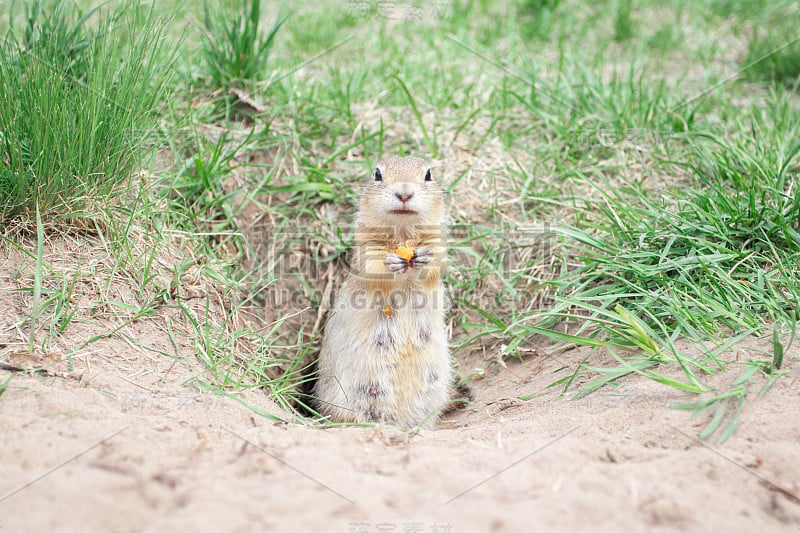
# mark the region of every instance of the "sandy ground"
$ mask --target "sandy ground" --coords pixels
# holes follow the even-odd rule
[[[70,369],[54,367],[59,376],[15,374],[0,401],[0,531],[250,531],[433,532],[565,530],[572,531],[800,531],[800,367],[797,350],[786,355],[788,373],[763,398],[751,393],[739,430],[723,445],[695,438],[708,419],[665,407],[668,403],[690,399],[641,377],[627,377],[619,388],[603,389],[578,401],[556,400],[560,393],[550,388],[525,403],[513,399],[545,387],[582,358],[581,351],[529,358],[506,369],[495,366],[474,385],[476,404],[444,419],[440,429],[424,432],[410,439],[371,428],[322,429],[273,421],[255,414],[236,400],[206,392],[185,381],[201,371],[200,365],[134,350],[112,337],[98,343]],[[240,398],[267,411],[281,414],[262,391],[251,391]],[[0,383],[9,378],[10,371],[0,371]],[[141,335],[159,335],[144,326]]]

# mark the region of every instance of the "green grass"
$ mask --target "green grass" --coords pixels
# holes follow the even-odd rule
[[[10,382],[13,377],[13,373],[2,383],[0,385],[0,397],[5,393],[8,388]]]
[[[522,22],[520,30],[521,35],[526,38],[544,41],[549,39],[555,24],[556,12],[560,2],[559,0],[528,0],[521,3],[518,9],[520,18]]]
[[[786,18],[777,17],[773,20],[769,20],[767,26],[770,29],[758,28],[753,29],[753,35],[749,41],[747,53],[743,61],[743,68],[747,77],[755,81],[764,81],[779,84],[796,91],[800,85],[800,36],[797,35],[796,24],[800,19],[800,15],[796,11]]]
[[[708,134],[689,135],[695,154],[691,165],[694,176],[691,187],[671,190],[657,199],[636,186],[616,188],[606,181],[597,182],[593,200],[586,202],[587,219],[581,226],[557,227],[555,231],[576,245],[577,256],[584,265],[559,282],[573,301],[620,303],[658,326],[666,336],[676,330],[695,339],[716,334],[723,328],[738,331],[749,329],[761,332],[773,321],[796,322],[799,292],[795,280],[800,252],[798,197],[793,193],[794,173],[791,169],[800,162],[800,115],[784,102],[771,103],[781,113],[782,127],[753,121],[751,136],[734,142]]]
[[[614,7],[616,11],[613,24],[615,41],[625,41],[632,38],[635,34],[635,21],[631,18],[633,5],[632,0],[618,0]]]
[[[231,88],[250,89],[263,80],[269,71],[270,55],[277,34],[285,20],[279,13],[272,26],[264,33],[261,26],[261,0],[242,0],[241,5],[233,20],[228,21],[223,12],[210,10],[208,2],[204,3],[204,23],[206,31],[206,38],[203,42],[203,56],[209,84],[213,90],[222,89],[227,90]]]
[[[73,301],[82,290],[92,290],[116,324],[81,341],[80,347],[122,332],[121,326],[160,316],[175,344],[185,334],[206,372],[196,378],[206,387],[234,396],[259,387],[288,411],[305,402],[303,369],[317,354],[327,298],[345,267],[359,182],[381,154],[413,154],[438,159],[453,206],[453,343],[457,359],[487,353],[523,357],[542,342],[587,346],[552,387],[575,399],[632,379],[646,379],[696,398],[676,406],[707,418],[703,436],[730,437],[744,405],[779,379],[790,361],[800,295],[795,281],[800,270],[800,202],[797,191],[800,150],[794,4],[783,0],[679,2],[519,1],[510,5],[472,0],[399,18],[376,5],[364,12],[334,3],[295,9],[290,17],[263,10],[259,0],[241,0],[221,9],[207,5],[200,19],[180,4],[165,28],[153,12],[113,2],[96,10],[34,5],[9,17],[16,23],[2,50],[0,87],[14,97],[0,101],[0,208],[5,219],[41,216],[37,244],[47,241],[54,215],[89,228],[112,262],[100,276],[83,266],[62,273],[39,254],[27,253],[34,267],[23,289],[31,295],[30,342],[42,348],[88,318]],[[747,336],[761,337],[766,349],[732,361],[730,349]],[[263,112],[238,114],[231,89],[246,91]],[[164,52],[165,33],[183,34],[172,63]],[[111,298],[119,282],[134,287],[135,302]],[[149,169],[124,196],[116,192],[141,166]],[[22,249],[21,236],[9,231],[3,242]],[[156,159],[144,157],[143,147],[155,147]]]
[[[56,66],[63,71],[64,75],[75,83],[84,82],[90,68],[89,63],[90,48],[95,37],[87,26],[87,22],[98,8],[93,9],[84,14],[77,10],[68,10],[66,1],[57,3],[48,11],[40,0],[24,5],[25,23],[21,33],[21,45],[26,49],[36,54],[41,61]]]
[[[79,16],[58,3],[50,14],[31,7],[22,36],[11,30],[0,44],[0,88],[4,95],[0,107],[0,220],[7,222],[15,216],[31,216],[37,205],[45,219],[88,208],[92,203],[118,194],[138,165],[148,133],[158,122],[157,106],[164,99],[171,68],[171,59],[165,48],[165,26],[150,12],[145,14],[143,23],[137,26],[133,5],[125,5],[112,12],[102,9]],[[126,43],[119,35],[128,31],[129,39]]]

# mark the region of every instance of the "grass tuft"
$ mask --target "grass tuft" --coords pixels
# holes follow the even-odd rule
[[[631,16],[633,8],[633,4],[632,0],[618,0],[615,5],[615,15],[613,21],[613,37],[615,41],[619,42],[631,39],[635,34],[635,22]]]
[[[561,0],[527,0],[518,7],[518,14],[522,23],[520,29],[521,35],[529,39],[534,39],[542,41],[548,41],[555,26],[557,13],[555,13],[559,6]]]
[[[6,222],[13,217],[32,213],[36,205],[44,218],[64,216],[115,195],[127,182],[139,162],[147,135],[157,123],[157,108],[164,96],[170,74],[171,60],[166,48],[165,26],[150,10],[143,25],[137,25],[133,4],[127,4],[112,11],[96,10],[84,15],[74,15],[62,2],[50,12],[41,9],[41,3],[29,10],[24,37],[17,37],[11,31],[0,45],[0,91],[4,96],[0,101],[0,221]],[[121,42],[117,34],[124,30],[130,34],[129,43]],[[87,28],[88,17],[94,13],[96,29]]]
[[[264,35],[261,30],[261,0],[242,0],[240,10],[233,21],[219,23],[218,19],[226,20],[225,16],[218,12],[211,12],[207,2],[204,3],[204,22],[207,32],[207,37],[203,44],[203,55],[210,85],[215,89],[252,89],[254,85],[263,80],[265,75],[276,34],[286,19],[279,14],[274,24]]]

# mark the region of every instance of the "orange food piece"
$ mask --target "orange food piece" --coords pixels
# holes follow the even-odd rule
[[[397,255],[398,255],[407,261],[411,261],[413,257],[414,253],[414,248],[407,246],[399,246],[396,251]]]
[[[385,305],[383,309],[383,311],[385,315],[387,318],[391,318],[392,314],[392,311],[390,306],[389,305]]]

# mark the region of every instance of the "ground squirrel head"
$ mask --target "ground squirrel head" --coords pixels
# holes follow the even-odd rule
[[[441,225],[444,214],[444,199],[442,189],[435,179],[428,162],[417,157],[384,157],[377,164],[362,191],[360,203],[360,219],[368,226],[404,227],[437,226]]]

